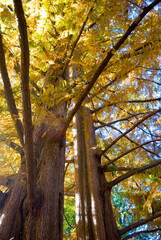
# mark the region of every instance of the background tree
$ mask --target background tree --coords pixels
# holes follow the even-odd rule
[[[18,239],[63,239],[63,228],[64,170],[65,172],[65,189],[66,201],[70,201],[76,190],[76,217],[77,239],[90,239],[112,239],[129,238],[126,234],[130,232],[131,237],[147,233],[154,233],[160,230],[159,211],[158,203],[160,199],[160,146],[159,119],[160,115],[159,76],[160,72],[159,61],[160,40],[159,13],[159,0],[151,2],[143,1],[84,1],[78,2],[65,0],[51,1],[23,1],[23,8],[20,0],[14,0],[13,4],[9,1],[0,2],[1,16],[1,32],[0,36],[1,102],[1,172],[0,183],[3,187],[0,198],[1,214],[0,237],[5,240],[14,237]],[[128,209],[116,203],[119,198],[130,207]],[[149,224],[137,232],[130,231],[145,224]],[[123,219],[126,210],[128,217],[128,227]],[[66,211],[64,221],[71,225]],[[75,181],[73,163],[75,159]],[[76,123],[72,120],[76,113]],[[113,197],[113,204],[111,204],[111,193]],[[66,164],[65,161],[65,147],[66,149]],[[16,25],[15,16],[17,21],[18,29]]]

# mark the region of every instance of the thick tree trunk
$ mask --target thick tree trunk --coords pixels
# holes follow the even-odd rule
[[[46,139],[46,141],[42,151],[41,158],[41,164],[39,172],[38,183],[37,181],[39,191],[38,194],[40,194],[36,206],[35,213],[33,210],[33,217],[27,216],[27,211],[25,208],[24,214],[26,215],[26,219],[23,237],[23,239],[40,240],[44,240],[43,239],[47,240],[51,239],[55,240],[59,240],[63,238],[63,205],[64,191],[63,187],[64,177],[65,150],[65,138],[61,142],[56,142],[52,139]]]
[[[36,228],[36,239],[57,239],[59,240],[63,238],[63,210],[64,188],[64,175],[65,153],[65,138],[60,142],[54,142],[50,140],[46,142],[44,147],[43,154],[42,158],[43,158],[42,166],[43,170],[40,173],[38,184],[43,195],[43,199],[42,201],[43,207],[42,207],[38,216]]]
[[[109,192],[103,193],[103,187],[106,180],[99,161],[97,158],[96,143],[94,127],[90,115],[90,110],[85,107],[81,107],[81,110],[77,113],[76,118],[76,129],[77,133],[75,137],[75,156],[75,168],[76,204],[76,219],[77,239],[86,240],[84,239],[94,240],[98,239],[105,240],[119,240],[120,238],[114,216],[111,203],[111,193]]]
[[[24,229],[23,240],[58,240],[63,239],[63,222],[64,180],[65,151],[65,136],[60,136],[59,139],[56,137],[63,125],[63,121],[66,115],[66,105],[64,101],[55,106],[52,111],[55,121],[52,121],[52,126],[50,123],[50,119],[45,120],[35,131],[34,141],[36,149],[35,150],[38,162],[37,199],[31,215],[28,211],[29,207],[27,203],[24,207],[24,213],[26,220]],[[46,122],[49,120],[49,123]]]
[[[23,180],[25,176],[25,167],[19,171],[18,177],[9,199],[3,212],[4,219],[3,219],[0,230],[0,240],[8,240],[13,237],[16,240],[22,239],[23,240],[59,240],[63,239],[63,224],[64,178],[65,152],[65,135],[58,138],[56,137],[63,125],[66,112],[66,106],[65,102],[61,102],[52,110],[54,115],[55,121],[52,126],[47,121],[44,122],[35,128],[34,137],[35,150],[38,163],[37,192],[35,202],[31,203],[26,195],[26,185]]]

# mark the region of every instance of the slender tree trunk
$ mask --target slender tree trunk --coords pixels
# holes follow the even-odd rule
[[[106,181],[104,174],[102,170],[101,165],[97,157],[96,143],[95,134],[93,123],[90,114],[90,110],[85,107],[81,107],[80,111],[76,114],[76,122],[75,124],[77,133],[75,136],[75,168],[76,204],[76,217],[77,239],[86,240],[84,239],[94,240],[98,239],[105,240],[119,240],[120,238],[114,216],[111,203],[111,192],[107,192],[103,193],[103,187]]]

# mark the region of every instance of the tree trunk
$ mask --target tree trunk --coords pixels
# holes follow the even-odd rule
[[[26,196],[26,185],[23,181],[25,174],[23,174],[21,169],[9,200],[2,214],[4,214],[5,218],[2,222],[0,230],[0,240],[7,240],[13,237],[17,240],[21,239],[26,240],[59,240],[63,239],[63,224],[64,178],[65,152],[65,135],[61,136],[58,138],[56,137],[63,125],[66,112],[66,105],[63,101],[56,106],[52,110],[55,120],[54,124],[51,127],[49,117],[43,122],[35,128],[34,135],[34,139],[35,151],[38,163],[38,169],[36,202],[31,203]]]
[[[90,114],[90,110],[85,107],[81,107],[81,110],[77,113],[76,118],[76,124],[75,124],[77,132],[75,136],[75,177],[76,199],[76,219],[77,239],[87,240],[85,239],[94,240],[98,239],[105,240],[119,240],[120,238],[114,216],[111,203],[111,191],[103,193],[103,187],[106,181],[104,174],[102,170],[101,165],[97,157],[96,143],[95,134],[93,123]]]
[[[15,182],[14,187],[9,197],[9,198],[5,204],[4,210],[3,210],[1,214],[2,222],[0,226],[0,238],[1,240],[5,240],[9,239],[13,237],[16,239],[21,239],[21,237],[22,231],[21,233],[22,227],[22,208],[21,208],[24,197],[26,193],[26,186],[24,183],[25,179],[25,167],[23,162],[19,171],[17,178]]]
[[[63,125],[63,121],[66,115],[66,105],[63,101],[52,109],[52,113],[55,120],[50,124],[51,119],[48,117],[35,131],[34,141],[36,150],[35,150],[38,161],[37,197],[34,208],[31,215],[29,213],[29,207],[27,203],[24,207],[24,214],[26,218],[23,237],[24,240],[50,240],[48,239],[58,240],[63,239],[63,222],[64,180],[65,151],[65,136],[56,137],[60,131]]]
[[[45,240],[54,239],[59,240],[63,238],[63,205],[64,191],[63,187],[64,177],[65,150],[65,137],[62,142],[54,142],[53,139],[47,139],[43,148],[41,158],[41,163],[40,170],[38,178],[38,188],[40,193],[38,201],[36,204],[36,209],[32,217],[28,216],[25,223],[25,227],[23,237],[23,239],[32,239],[39,240],[47,239]],[[27,211],[25,208],[24,214],[27,215]]]

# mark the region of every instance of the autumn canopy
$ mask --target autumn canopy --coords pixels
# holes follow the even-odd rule
[[[121,1],[101,0],[0,0],[0,158],[0,240],[60,240],[64,239],[93,240],[160,239],[161,233],[161,127],[161,80],[160,49],[161,43],[160,8],[160,0],[125,0]]]

